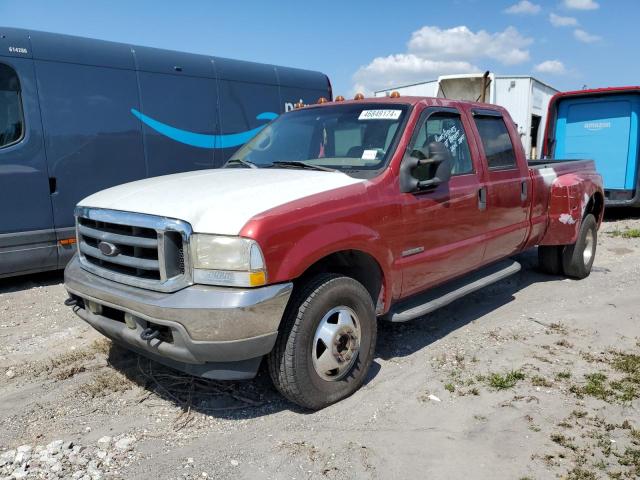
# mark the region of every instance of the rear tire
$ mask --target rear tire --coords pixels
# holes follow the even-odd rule
[[[562,262],[564,275],[578,279],[582,279],[589,276],[595,257],[597,242],[597,223],[593,214],[589,214],[584,217],[582,222],[576,243],[566,246],[562,254]]]
[[[285,312],[276,344],[267,358],[269,373],[276,388],[289,400],[305,408],[316,410],[323,408],[352,394],[362,385],[372,361],[376,342],[376,318],[373,302],[370,295],[362,284],[351,278],[335,274],[319,274],[295,290]]]
[[[562,254],[563,246],[557,246],[538,246],[538,257],[539,269],[545,273],[552,275],[562,275]]]

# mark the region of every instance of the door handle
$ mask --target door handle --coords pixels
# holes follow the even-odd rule
[[[521,183],[521,201],[526,201],[528,196],[528,185],[527,180],[522,180]]]
[[[487,193],[486,187],[481,187],[478,191],[478,209],[480,210],[484,210],[486,209]]]

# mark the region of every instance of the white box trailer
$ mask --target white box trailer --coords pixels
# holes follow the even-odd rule
[[[497,75],[490,73],[484,78],[486,74],[470,74],[441,76],[436,80],[386,89],[375,92],[375,96],[387,96],[393,91],[398,91],[401,95],[410,96],[424,96],[473,101],[482,101],[482,90],[485,85],[485,102],[502,106],[508,110],[518,128],[527,158],[532,159],[539,158],[542,152],[542,145],[548,105],[551,98],[558,90],[531,76],[507,75]]]

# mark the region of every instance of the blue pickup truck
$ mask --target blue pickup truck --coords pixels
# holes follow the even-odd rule
[[[315,103],[319,97],[333,98],[328,76],[318,72],[48,33],[0,27],[0,277],[46,270],[62,268],[74,252],[74,207],[80,199],[111,186],[143,178],[179,172],[220,167],[242,145],[279,114],[293,108],[296,103]]]
[[[632,86],[573,91],[556,94],[550,101],[544,151],[546,157],[573,159],[582,159],[586,158],[595,160],[598,172],[603,175],[606,201],[607,206],[640,206],[640,177],[638,173],[640,122],[640,86]]]

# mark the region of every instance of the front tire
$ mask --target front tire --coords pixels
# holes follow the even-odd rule
[[[323,408],[352,394],[362,385],[373,359],[376,339],[376,319],[374,307],[370,294],[360,283],[351,278],[335,274],[322,274],[313,278],[295,290],[285,313],[275,347],[267,358],[269,372],[275,386],[286,398],[305,408],[316,410]]]
[[[584,217],[582,222],[576,243],[565,247],[562,254],[562,262],[564,275],[578,279],[582,279],[589,276],[595,257],[597,242],[597,223],[593,214],[589,214]]]

